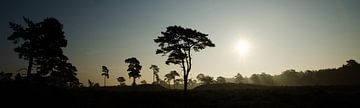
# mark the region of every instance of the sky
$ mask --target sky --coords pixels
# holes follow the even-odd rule
[[[196,78],[197,74],[201,73],[215,77],[219,76],[232,77],[239,73],[245,76],[257,73],[279,74],[288,69],[293,69],[301,71],[341,67],[349,58],[360,62],[360,1],[356,0],[180,0],[60,0],[0,0],[0,71],[16,73],[18,69],[27,67],[27,61],[19,59],[17,54],[12,50],[17,46],[6,39],[13,32],[9,27],[9,21],[24,25],[23,16],[38,22],[48,17],[53,17],[59,20],[63,25],[68,45],[64,50],[65,55],[69,58],[71,63],[78,68],[78,77],[82,83],[86,84],[88,79],[102,84],[101,66],[107,66],[110,71],[110,78],[107,82],[108,85],[117,85],[116,77],[122,76],[127,79],[127,84],[132,84],[126,72],[127,66],[123,60],[134,56],[139,59],[143,68],[141,72],[142,76],[138,81],[145,80],[152,83],[152,72],[149,68],[151,64],[159,65],[161,78],[172,70],[182,71],[178,65],[165,65],[166,56],[156,55],[155,52],[158,47],[153,40],[161,35],[161,31],[165,31],[167,26],[177,25],[198,30],[203,33],[209,34],[209,38],[215,43],[216,47],[204,49],[200,52],[193,54],[193,67],[190,74],[190,78]],[[242,53],[236,49],[239,42],[246,42],[248,46],[248,52]]]

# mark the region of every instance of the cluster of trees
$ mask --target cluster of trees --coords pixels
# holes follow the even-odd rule
[[[162,86],[170,88],[179,88],[175,86],[183,85],[184,80],[181,78],[177,78],[181,76],[180,75],[177,71],[174,70],[164,75],[164,79],[161,79],[160,75],[159,77],[160,68],[156,65],[152,65],[148,68],[151,69],[153,72],[153,80],[152,84],[162,85]],[[136,59],[138,58],[132,57],[125,60],[125,62],[129,64],[127,71],[129,72],[128,74],[129,78],[131,78],[133,79],[132,86],[133,86],[137,85],[135,80],[141,77],[140,70],[141,72],[141,68],[140,61]],[[106,66],[102,66],[101,76],[105,77],[104,78],[104,85],[102,86],[106,86],[106,80],[109,79],[109,73],[110,71]],[[118,77],[115,79],[119,82],[119,86],[126,86],[125,82],[126,80],[126,78],[122,76]],[[90,80],[88,80],[88,83],[89,87],[100,87],[100,84],[98,83],[93,82]],[[189,80],[189,85],[193,85],[196,84],[196,80],[190,79]],[[146,80],[141,80],[140,83],[143,84],[148,84]],[[173,87],[170,86],[173,85]]]
[[[67,41],[64,34],[63,30],[63,26],[57,19],[53,18],[47,18],[40,22],[36,23],[27,18],[23,18],[27,26],[23,27],[22,25],[10,22],[9,24],[13,32],[8,38],[8,39],[18,46],[13,50],[18,53],[20,59],[28,60],[28,65],[26,77],[19,74],[17,74],[16,78],[29,82],[43,83],[48,85],[65,87],[68,86],[76,86],[80,85],[76,72],[77,70],[75,66],[68,62],[68,58],[63,54],[63,50],[61,50],[67,46]]]
[[[170,89],[170,82],[172,79],[174,83],[174,87],[175,89],[175,85],[177,80],[176,81],[176,76],[180,76],[179,73],[174,70],[175,71],[169,71],[171,72],[165,75],[165,79],[163,80],[167,80],[167,81]]]
[[[140,78],[141,77],[140,72],[142,68],[141,64],[140,66],[140,61],[136,58],[134,57],[132,57],[127,59],[126,58],[125,63],[129,64],[128,67],[127,71],[129,72],[128,75],[131,79],[131,77],[133,78],[133,82],[132,85],[136,85],[136,78]],[[104,86],[106,86],[106,80],[109,79],[109,70],[106,66],[102,66],[102,71],[101,76],[104,76]],[[121,76],[117,78],[117,80],[120,84],[118,85],[122,86],[125,86],[125,81],[127,80],[123,77]],[[94,84],[97,84],[92,82],[89,80],[88,79],[89,86],[92,87],[93,87]],[[144,80],[140,82],[143,84],[144,84],[148,83]]]
[[[77,68],[68,62],[68,58],[63,53],[62,47],[63,48],[67,46],[67,41],[65,38],[62,25],[56,18],[45,18],[42,22],[36,23],[27,18],[23,18],[27,25],[26,29],[19,24],[10,22],[10,27],[14,32],[7,38],[15,44],[20,45],[13,50],[18,53],[20,59],[28,60],[28,66],[27,70],[26,81],[34,81],[38,80],[47,84],[61,86],[80,85],[79,81],[76,76]],[[174,25],[176,26],[169,26],[165,32],[161,32],[162,35],[153,40],[160,48],[156,50],[156,54],[168,55],[168,59],[164,62],[167,64],[172,64],[179,65],[182,70],[183,79],[175,79],[176,76],[180,76],[180,74],[175,71],[171,71],[170,73],[165,75],[166,79],[161,80],[158,74],[159,69],[155,64],[150,67],[153,71],[153,82],[156,84],[162,84],[167,82],[169,86],[171,80],[176,84],[183,82],[185,93],[189,84],[193,84],[194,80],[188,78],[192,67],[192,56],[193,52],[198,52],[208,47],[215,47],[215,44],[207,37],[208,35],[192,29]],[[141,77],[140,72],[142,67],[139,61],[134,57],[125,60],[125,63],[129,64],[127,69],[129,77],[134,79],[132,85],[136,85],[136,78]],[[104,76],[104,86],[106,86],[106,81],[109,77],[109,71],[106,66],[102,66],[102,76]],[[120,85],[125,85],[125,77],[118,77],[117,79],[120,83]],[[90,86],[95,86],[99,84],[92,82],[89,80],[88,82]],[[141,83],[146,84],[147,82],[143,80]],[[34,69],[36,73],[32,73]]]
[[[206,75],[202,74],[198,74],[196,78],[200,81],[205,84],[211,84],[211,83],[215,82],[213,77]]]
[[[346,64],[338,68],[326,69],[316,70],[312,70],[300,71],[298,72],[294,70],[288,70],[281,73],[283,74],[273,76],[273,78],[274,84],[279,85],[294,85],[298,86],[307,85],[360,85],[360,78],[359,80],[360,72],[360,65],[354,60],[348,60]]]
[[[193,84],[194,80],[188,78],[190,72],[192,68],[192,55],[193,51],[198,52],[208,47],[215,47],[215,44],[207,37],[208,35],[192,29],[188,28],[184,28],[180,26],[169,26],[165,32],[161,32],[162,35],[157,37],[154,41],[160,48],[156,50],[156,54],[160,54],[164,56],[168,54],[168,59],[164,62],[168,65],[173,64],[181,66],[182,72],[182,79],[176,79],[176,77],[181,75],[175,71],[171,71],[170,73],[165,75],[165,79],[161,80],[158,74],[160,69],[155,65],[151,65],[150,67],[153,71],[153,83],[158,84],[164,84],[164,82],[170,85],[170,82],[173,81],[174,85],[183,82],[184,88],[185,93],[189,84]],[[141,77],[140,72],[142,67],[139,61],[134,57],[125,60],[125,63],[129,64],[127,69],[129,77],[133,77],[133,84],[131,85],[136,85],[136,78]],[[124,78],[119,77],[118,79],[119,83],[124,85]],[[107,75],[104,71],[104,83],[105,85]],[[141,83],[146,84],[146,81],[141,81]]]
[[[287,70],[278,75],[272,75],[264,73],[257,74],[253,74],[249,77],[245,77],[238,73],[232,78],[227,78],[220,76],[216,77],[216,80],[214,77],[200,73],[196,77],[197,80],[194,79],[188,79],[188,85],[192,86],[201,84],[213,84],[230,83],[253,84],[259,85],[278,86],[300,86],[323,85],[360,85],[360,79],[357,77],[360,76],[360,65],[354,60],[348,60],[346,64],[338,68],[328,69],[315,70],[297,71],[293,69]],[[179,88],[176,86],[183,85],[184,79],[179,77],[182,76],[178,72],[174,70],[169,72],[170,73],[165,74],[163,81],[158,74],[160,72],[160,68],[156,65],[151,65],[149,69],[153,70],[153,84],[158,84],[170,88]],[[120,83],[120,85],[125,85],[125,77],[119,77],[118,80]],[[146,84],[145,79],[140,83]],[[198,84],[197,79],[200,83]],[[170,86],[173,85],[173,87]]]
[[[233,81],[224,81],[227,79],[219,76],[215,81],[213,77],[204,75],[205,74],[199,74],[196,78],[204,84],[225,83],[225,82],[232,83],[240,83],[249,84],[266,85],[273,86],[271,85],[282,86],[301,86],[324,85],[360,85],[360,79],[358,78],[360,75],[360,65],[354,60],[348,60],[346,64],[338,68],[328,69],[315,70],[297,71],[293,69],[287,70],[278,75],[272,75],[264,73],[258,74],[253,74],[249,77],[244,77],[239,73],[233,77]]]
[[[198,74],[196,78],[200,81],[201,81],[201,84],[220,84],[229,82],[230,81],[226,81],[226,78],[221,76],[216,77],[216,79],[213,79],[215,78],[208,75],[205,75],[201,73],[199,74]],[[235,80],[237,77],[239,75],[242,77],[241,75],[242,74],[237,73],[239,74],[237,76],[235,76]],[[237,83],[241,83],[243,82],[239,82]],[[242,78],[241,81],[242,80],[243,80]]]

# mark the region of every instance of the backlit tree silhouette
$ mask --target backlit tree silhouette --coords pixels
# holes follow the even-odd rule
[[[162,35],[157,37],[153,42],[157,43],[160,48],[156,50],[156,54],[162,54],[163,56],[168,55],[168,58],[165,63],[168,65],[171,64],[180,65],[182,69],[183,73],[184,85],[184,91],[186,94],[188,83],[188,77],[190,72],[192,68],[192,51],[198,52],[203,49],[207,47],[215,47],[215,44],[207,37],[208,35],[192,29],[188,28],[184,28],[180,26],[169,26],[165,32],[161,32]]]
[[[128,70],[129,74],[128,72],[129,77],[133,77],[133,81],[132,85],[135,86],[136,84],[136,78],[137,78],[141,77],[140,72],[140,71],[142,67],[140,64],[139,60],[138,60],[134,57],[133,57],[126,59],[125,62],[126,63],[130,64],[128,66],[127,72]]]

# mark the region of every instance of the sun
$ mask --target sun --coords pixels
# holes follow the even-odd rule
[[[250,46],[248,42],[249,41],[243,40],[241,40],[237,43],[236,48],[236,49],[239,53],[244,55],[249,52]]]

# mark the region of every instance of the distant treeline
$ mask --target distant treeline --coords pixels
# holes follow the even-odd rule
[[[279,75],[272,75],[264,73],[258,74],[254,74],[249,77],[242,77],[241,74],[237,74],[233,79],[235,83],[241,83],[254,84],[263,85],[294,86],[301,86],[322,85],[360,85],[360,65],[354,60],[348,60],[346,64],[338,68],[334,68],[315,70],[297,71],[293,69],[287,70],[283,72]],[[215,83],[220,81],[213,81]]]

